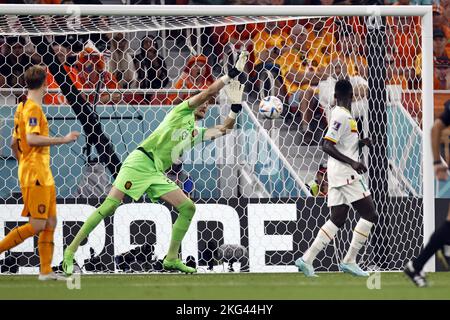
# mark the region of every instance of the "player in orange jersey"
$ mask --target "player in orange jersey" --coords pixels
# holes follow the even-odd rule
[[[79,132],[72,132],[63,137],[49,137],[48,123],[41,106],[43,98],[47,90],[46,78],[47,74],[46,68],[41,66],[32,66],[25,73],[25,81],[28,92],[26,101],[18,105],[14,118],[14,126],[11,147],[19,165],[18,174],[24,205],[22,216],[29,217],[29,222],[10,231],[6,237],[0,241],[0,254],[18,245],[31,236],[39,234],[38,246],[40,259],[40,271],[39,280],[56,280],[60,277],[53,273],[51,266],[53,254],[53,237],[56,224],[56,194],[54,181],[50,166],[50,146],[74,142],[79,137]]]

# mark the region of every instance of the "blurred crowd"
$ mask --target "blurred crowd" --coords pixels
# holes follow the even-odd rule
[[[230,62],[239,50],[246,49],[251,53],[247,68],[248,77],[247,93],[275,94],[284,101],[286,119],[298,121],[302,131],[308,131],[318,107],[325,109],[333,104],[331,97],[335,82],[341,77],[349,78],[355,89],[354,109],[356,114],[364,112],[368,92],[367,31],[362,17],[330,17],[259,23],[250,23],[205,29],[201,38],[202,53],[191,53],[181,64],[177,61],[169,63],[160,48],[161,38],[149,33],[137,40],[126,33],[57,36],[53,39],[51,47],[56,58],[62,66],[59,71],[77,87],[82,90],[84,98],[91,103],[153,103],[176,104],[187,97],[186,93],[159,94],[138,92],[142,89],[205,89],[223,72],[222,66]],[[387,17],[386,22],[386,84],[401,88],[404,92],[419,89],[421,84],[421,29],[419,17]],[[0,88],[23,88],[23,74],[30,65],[44,61],[29,38],[16,37],[0,37]],[[435,90],[450,90],[450,0],[441,0],[433,4],[433,70]],[[266,1],[238,0],[231,4],[309,4],[318,5],[355,4],[359,1],[319,0]],[[65,104],[65,97],[60,93],[51,92],[44,98],[47,104]],[[386,0],[386,4],[399,5],[430,4],[426,1],[401,1],[393,2]],[[58,89],[59,85],[53,74],[49,71],[48,84],[50,89]],[[203,0],[194,3],[224,4],[230,1]],[[170,66],[179,71],[177,77],[169,77]],[[188,40],[186,34],[179,33],[173,38]],[[175,4],[193,3],[184,1],[171,1]],[[62,1],[39,1],[43,3],[59,3]],[[183,42],[175,41],[175,45],[186,46]],[[136,45],[129,45],[132,39]]]

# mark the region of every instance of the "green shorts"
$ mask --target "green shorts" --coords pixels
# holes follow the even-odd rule
[[[135,150],[126,158],[113,185],[115,187],[136,201],[146,192],[152,202],[157,202],[161,196],[169,192],[179,189],[178,185],[167,177],[164,173],[156,169],[153,161],[145,154],[141,151]]]

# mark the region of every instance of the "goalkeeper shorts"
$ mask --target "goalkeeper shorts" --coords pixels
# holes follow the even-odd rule
[[[127,157],[122,166],[116,179],[112,185],[136,201],[146,192],[152,202],[157,202],[161,196],[169,192],[179,189],[178,185],[167,177],[164,173],[156,169],[153,161],[145,154],[139,150],[135,150]]]
[[[353,181],[352,183],[337,187],[330,187],[328,191],[327,198],[327,206],[331,207],[344,204],[349,205],[354,202],[363,199],[371,194],[363,178]]]

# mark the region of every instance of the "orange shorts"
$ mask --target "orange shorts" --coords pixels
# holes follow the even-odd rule
[[[56,191],[55,186],[42,186],[38,185],[40,186],[35,186],[22,188],[22,195],[24,204],[24,208],[22,212],[22,216],[27,217],[31,217],[37,219],[47,219],[50,217],[56,217]]]

